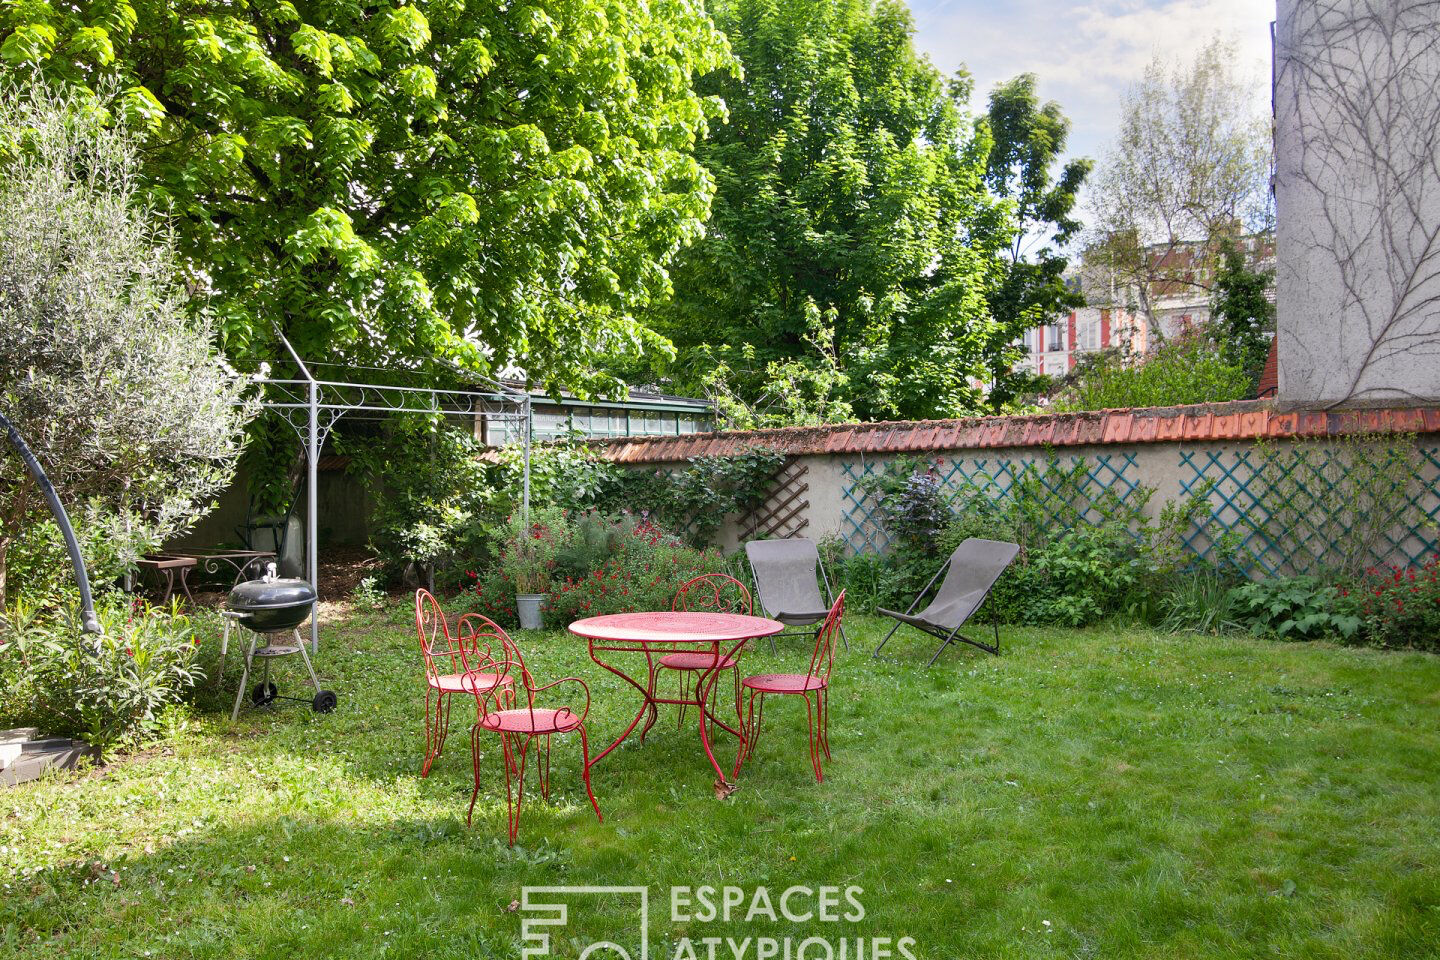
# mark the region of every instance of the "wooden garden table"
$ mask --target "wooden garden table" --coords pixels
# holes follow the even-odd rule
[[[613,743],[589,761],[592,767],[620,745],[649,712],[646,730],[654,723],[658,704],[684,704],[698,707],[700,739],[706,754],[717,774],[717,794],[727,793],[734,787],[717,762],[709,739],[707,719],[736,736],[740,743],[735,771],[747,745],[738,701],[736,705],[737,725],[732,727],[709,708],[710,693],[726,661],[738,658],[749,639],[781,633],[785,625],[775,620],[738,614],[703,612],[638,612],[594,617],[576,621],[569,626],[571,632],[588,640],[590,656],[599,665],[638,689],[643,701],[633,720]],[[656,656],[679,651],[709,652],[713,657],[713,665],[701,673],[693,701],[656,695]],[[600,656],[605,653],[635,653],[644,655],[649,677],[644,683]]]

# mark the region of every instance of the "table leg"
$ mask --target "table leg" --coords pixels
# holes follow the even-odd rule
[[[658,709],[655,700],[656,685],[657,679],[656,669],[650,649],[647,644],[644,649],[647,664],[648,676],[646,697],[649,708],[649,715],[640,733],[641,741],[643,743],[648,732],[654,725],[658,718]]]
[[[632,677],[601,659],[592,639],[590,645],[590,654],[593,661],[603,668],[620,677],[639,691],[642,698],[642,703],[634,718],[618,738],[602,751],[590,758],[587,769],[591,768],[621,744],[633,731],[648,711],[654,711],[656,706],[649,691]],[[634,649],[598,648],[599,651],[614,649],[618,652],[643,652],[638,648]],[[648,649],[644,649],[646,654],[648,660]]]
[[[180,584],[186,597],[193,608],[196,603],[188,583],[188,577],[193,567],[182,567],[179,572]]]
[[[742,722],[736,727],[731,727],[712,711],[709,706],[711,692],[722,670],[729,669],[722,666],[725,660],[736,658],[747,641],[742,639],[730,651],[725,657],[721,657],[719,641],[712,645],[713,662],[711,667],[703,672],[697,684],[697,701],[701,740],[706,754],[717,774],[717,787],[727,788],[732,786],[715,758],[708,733],[708,721],[716,724],[739,739],[739,756],[743,756],[746,741]]]

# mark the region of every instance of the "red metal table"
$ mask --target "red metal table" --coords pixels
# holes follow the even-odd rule
[[[697,705],[701,743],[717,775],[717,791],[727,792],[731,786],[714,755],[709,738],[707,719],[737,737],[741,741],[734,775],[744,754],[745,738],[737,702],[736,706],[737,722],[732,728],[709,708],[711,690],[728,660],[738,657],[748,640],[782,632],[785,625],[772,619],[734,614],[702,612],[639,612],[601,616],[579,620],[570,625],[571,632],[588,640],[590,656],[599,665],[634,686],[640,693],[643,701],[633,720],[615,741],[589,761],[592,767],[617,747],[632,733],[648,711],[653,717],[658,703]],[[712,653],[715,665],[704,671],[695,686],[695,700],[683,700],[655,695],[655,654],[683,650]],[[649,674],[645,684],[601,657],[601,653],[643,653]]]

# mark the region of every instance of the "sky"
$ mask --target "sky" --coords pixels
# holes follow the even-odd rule
[[[992,86],[1021,72],[1035,72],[1041,97],[1058,101],[1072,122],[1069,154],[1100,159],[1116,135],[1122,96],[1156,54],[1182,62],[1216,35],[1235,42],[1240,66],[1254,76],[1257,110],[1269,111],[1270,25],[1276,12],[1273,0],[968,0],[908,0],[916,22],[915,44],[946,74],[965,64],[977,81],[971,109],[982,112]]]

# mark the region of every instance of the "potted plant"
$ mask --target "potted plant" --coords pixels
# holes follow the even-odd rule
[[[500,559],[501,571],[516,591],[516,612],[522,629],[533,630],[543,628],[542,605],[550,587],[564,521],[563,515],[557,511],[545,510],[535,512],[528,522],[517,516],[511,518]]]

